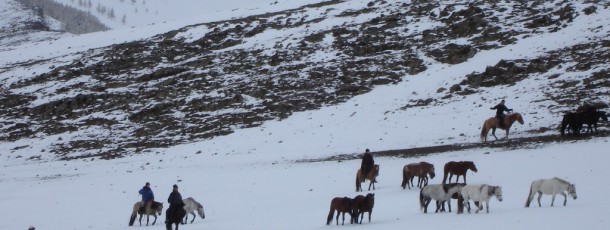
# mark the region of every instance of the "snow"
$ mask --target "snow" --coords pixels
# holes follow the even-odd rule
[[[496,63],[501,59],[535,57],[541,53],[584,42],[591,38],[608,36],[609,9],[598,9],[598,13],[585,17],[579,17],[568,27],[559,32],[524,38],[515,44],[500,49],[482,52],[466,63],[455,65],[434,65],[422,74],[408,77],[400,84],[376,87],[372,92],[354,98],[342,104],[294,114],[286,119],[266,122],[260,127],[239,130],[232,134],[210,140],[162,149],[147,149],[137,155],[111,160],[48,161],[54,156],[41,147],[72,134],[65,134],[33,140],[0,143],[0,203],[1,229],[25,229],[31,225],[39,229],[128,229],[141,228],[126,226],[134,202],[141,200],[137,192],[145,182],[150,182],[158,200],[165,202],[173,184],[179,184],[183,198],[193,197],[204,205],[206,217],[179,228],[186,229],[322,229],[336,228],[334,221],[331,226],[324,225],[332,197],[351,197],[368,192],[355,192],[354,180],[361,161],[354,160],[299,163],[298,160],[323,158],[337,154],[363,153],[365,148],[375,151],[456,143],[477,143],[481,122],[494,114],[488,109],[501,98],[506,98],[508,106],[525,115],[525,125],[516,124],[511,131],[511,138],[535,135],[523,131],[557,122],[556,115],[536,109],[528,103],[541,97],[534,81],[493,89],[492,95],[505,95],[485,99],[470,97],[451,101],[440,106],[401,109],[409,100],[426,95],[464,75]],[[606,229],[608,199],[597,199],[596,194],[610,187],[605,181],[610,169],[606,166],[608,137],[577,141],[535,145],[514,149],[477,149],[436,154],[415,158],[376,157],[375,161],[381,167],[375,194],[376,199],[371,224],[365,220],[359,229],[438,229],[478,227],[500,229]],[[64,37],[57,40],[22,45],[0,54],[0,66],[32,59],[64,57],[66,62],[78,56],[71,53],[113,44],[142,39],[185,25],[289,8],[318,1],[281,1],[267,9],[251,0],[197,1],[148,1],[144,4],[138,0],[138,11],[159,11],[159,16],[136,19],[133,14],[128,15],[129,26],[114,25],[112,31]],[[418,189],[404,190],[400,187],[402,167],[408,163],[426,161],[435,164],[437,176],[429,183],[440,183],[444,162],[474,160],[479,173],[468,172],[468,183],[485,183],[502,186],[504,201],[491,200],[490,214],[421,213],[418,201]],[[579,199],[569,199],[566,208],[560,205],[564,197],[558,196],[554,207],[550,207],[550,196],[543,196],[541,207],[524,208],[529,186],[533,180],[556,176],[576,184]],[[27,145],[30,154],[15,158],[11,151]],[[527,118],[534,116],[550,118],[534,123]],[[165,217],[160,217],[152,229],[160,229]],[[118,4],[115,8],[118,16],[134,8],[119,9]],[[207,7],[196,7],[192,4],[215,2]],[[181,35],[185,37],[202,35],[195,31]],[[108,132],[102,128],[83,132]],[[284,36],[288,31],[277,31],[276,36]],[[196,18],[196,9],[206,11]],[[41,155],[41,160],[24,160]],[[188,6],[189,11],[177,11],[181,7]],[[154,25],[144,23],[155,17]],[[174,18],[161,15],[185,16]],[[604,24],[607,28],[594,30]],[[105,4],[121,3],[117,0]]]

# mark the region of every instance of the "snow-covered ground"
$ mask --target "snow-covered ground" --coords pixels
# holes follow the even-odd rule
[[[197,219],[193,225],[180,226],[181,229],[329,229],[337,226],[325,226],[331,198],[344,196],[353,197],[367,192],[355,192],[355,173],[360,165],[359,160],[306,163],[296,163],[295,160],[325,157],[337,154],[363,152],[366,147],[374,151],[441,144],[477,142],[482,120],[494,115],[490,108],[501,98],[506,98],[509,107],[525,115],[525,125],[516,124],[511,131],[511,138],[532,135],[523,131],[558,122],[550,119],[532,122],[531,116],[550,118],[554,116],[530,106],[529,102],[538,99],[535,81],[526,81],[514,86],[498,88],[488,94],[495,95],[482,101],[473,97],[449,102],[439,107],[418,107],[405,110],[400,109],[415,95],[431,94],[456,78],[496,63],[499,59],[533,57],[542,52],[557,49],[608,34],[607,29],[589,30],[609,23],[607,10],[599,9],[599,14],[577,19],[571,26],[557,33],[525,39],[504,48],[480,53],[468,62],[457,65],[434,65],[422,74],[408,77],[401,84],[377,87],[370,93],[356,97],[346,103],[314,111],[302,112],[280,121],[270,121],[259,127],[237,131],[230,135],[206,141],[164,149],[156,149],[134,156],[107,161],[85,159],[73,161],[38,162],[12,156],[10,152],[18,146],[14,143],[0,143],[0,215],[4,221],[0,222],[0,229],[26,229],[31,225],[39,229],[134,229],[127,226],[133,204],[141,199],[137,192],[147,181],[151,183],[157,200],[165,202],[173,184],[178,184],[183,197],[192,197],[204,204],[206,220]],[[376,229],[424,228],[429,229],[470,228],[519,229],[606,229],[608,200],[598,195],[610,187],[604,176],[610,175],[610,168],[606,167],[608,138],[596,138],[591,140],[568,143],[542,145],[513,150],[482,149],[436,154],[418,158],[374,158],[381,168],[375,192],[376,201],[371,223],[365,223],[357,228]],[[418,201],[418,189],[404,190],[400,187],[402,167],[407,163],[427,161],[436,165],[436,175],[441,175],[444,162],[473,160],[480,172],[467,174],[469,183],[485,183],[503,186],[504,201],[491,200],[490,214],[421,213]],[[163,23],[141,27],[123,27],[112,31],[66,37],[49,43],[27,44],[0,55],[0,66],[26,60],[61,56],[82,50],[139,39],[183,26],[166,18]],[[529,186],[533,179],[559,177],[576,184],[579,199],[569,199],[566,208],[560,205],[563,198],[559,196],[555,207],[550,207],[550,196],[543,196],[543,207],[524,208]],[[208,20],[241,16],[254,8],[249,0],[233,0],[222,6],[229,10]],[[34,140],[27,144],[38,154],[42,151]],[[278,1],[277,5],[297,2],[302,3],[317,2],[313,1]],[[148,0],[145,5],[160,4],[170,2]],[[437,176],[430,183],[440,183],[442,176]],[[149,229],[161,229],[159,224]],[[162,223],[165,217],[160,217],[157,222]],[[234,8],[249,9],[242,12]]]

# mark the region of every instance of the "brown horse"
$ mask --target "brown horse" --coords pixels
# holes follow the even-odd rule
[[[481,141],[486,142],[487,136],[490,129],[492,129],[492,134],[497,141],[498,139],[495,134],[496,129],[498,128],[503,129],[506,131],[506,135],[505,139],[508,139],[509,132],[510,128],[515,121],[517,121],[521,124],[523,125],[524,121],[520,113],[512,113],[507,115],[506,115],[503,122],[504,125],[501,127],[498,126],[498,119],[494,117],[492,117],[486,120],[483,125],[481,130],[481,134],[480,135]]]
[[[368,212],[369,223],[371,222],[371,218],[372,210],[374,206],[374,195],[373,193],[369,193],[365,196],[361,195],[356,196],[353,200],[353,209],[354,219],[356,223],[358,223],[362,224],[362,221],[364,216],[364,212]],[[360,220],[358,222],[358,220],[359,215],[360,216]]]
[[[428,174],[432,180],[435,176],[434,169],[434,165],[427,162],[423,162],[418,163],[414,163],[408,164],[403,167],[403,180],[401,185],[404,190],[408,186],[409,190],[413,185],[413,178],[417,176],[418,180],[417,187],[421,188],[428,184]]]
[[[354,219],[352,210],[353,208],[353,200],[350,198],[346,197],[340,198],[342,197],[336,197],[331,200],[330,209],[327,219],[327,225],[329,225],[332,221],[334,214],[335,210],[337,211],[336,222],[338,226],[339,215],[340,217],[341,213],[343,217],[342,220],[343,220],[342,225],[344,225],[345,215],[347,212],[350,216],[350,223],[354,223],[353,222]]]
[[[473,172],[477,172],[477,169],[475,165],[472,161],[459,161],[461,162],[449,161],[451,162],[447,162],[444,166],[444,171],[443,184],[446,184],[447,175],[449,175],[449,182],[451,182],[451,177],[456,174],[456,183],[458,182],[460,174],[461,175],[462,175],[464,179],[464,183],[466,183],[466,173],[468,169],[472,170]]]
[[[379,174],[379,165],[375,164],[373,168],[368,174],[367,176],[363,175],[362,171],[360,168],[357,172],[356,179],[356,192],[362,191],[361,184],[362,183],[366,181],[364,180],[369,180],[370,182],[368,190],[370,191],[371,185],[373,186],[373,190],[375,190],[375,186],[374,183],[376,183],[376,178]]]
[[[153,215],[155,219],[154,220],[152,224],[153,225],[155,224],[157,219],[157,215],[161,216],[163,208],[163,204],[158,202],[153,202],[153,203],[150,208],[145,208],[147,209],[143,212],[139,212],[142,202],[137,202],[134,204],[132,214],[130,218],[129,225],[129,226],[133,226],[135,219],[137,216],[137,214],[141,214],[139,220],[141,226],[142,224],[142,219],[143,215],[147,215],[147,221],[146,225],[148,226],[149,222],[149,215]]]

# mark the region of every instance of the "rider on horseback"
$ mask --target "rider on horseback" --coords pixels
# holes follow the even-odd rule
[[[362,158],[361,167],[361,169],[363,177],[366,177],[373,168],[374,166],[374,160],[372,154],[371,154],[369,149],[367,148]]]
[[[505,111],[510,112],[512,112],[512,109],[507,108],[504,104],[505,104],[505,100],[501,100],[501,102],[495,106],[490,109],[494,110],[495,108],[496,112],[496,118],[498,119],[498,123],[500,128],[504,128],[504,113]]]
[[[178,186],[174,183],[173,188],[173,189],[168,198],[168,202],[170,205],[166,212],[166,223],[168,223],[169,217],[174,215],[174,214],[177,209],[183,209],[185,204],[184,203],[181,195],[178,190]]]
[[[150,187],[150,183],[148,182],[147,181],[145,185],[140,191],[139,189],[139,193],[142,197],[142,201],[140,209],[140,212],[144,212],[146,209],[147,208],[151,208],[152,205],[154,200],[154,194],[151,188]]]

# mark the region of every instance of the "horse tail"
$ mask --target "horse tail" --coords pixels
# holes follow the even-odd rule
[[[356,183],[355,181],[356,188],[356,192],[359,192],[361,189],[361,185],[362,181],[361,180],[361,176],[362,172],[360,168],[357,172],[356,177]]]
[[[133,211],[130,218],[129,225],[129,226],[133,226],[134,223],[137,216],[137,213],[140,207],[139,207],[138,203],[136,203],[133,208]]]
[[[532,182],[532,183],[529,190],[530,190],[528,194],[528,196],[526,200],[525,206],[526,208],[529,207],[531,201],[530,198],[532,196],[532,192],[533,188],[535,182]]]
[[[481,129],[480,139],[481,141],[485,141],[487,134],[488,130],[486,126],[486,122],[485,121]]]
[[[420,191],[419,200],[420,205],[420,209],[421,211],[424,207],[424,202],[423,187]]]
[[[408,176],[406,171],[406,167],[408,166],[404,166],[403,169],[403,179],[401,185],[402,188],[405,189],[408,181]]]
[[[328,224],[329,226],[332,221],[334,215],[334,211],[335,211],[333,207],[331,207],[327,218],[327,226]]]

